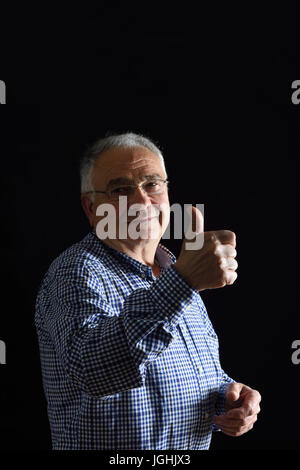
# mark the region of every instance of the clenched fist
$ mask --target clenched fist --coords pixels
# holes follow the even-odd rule
[[[192,240],[184,240],[180,254],[174,266],[178,271],[193,287],[199,291],[217,288],[233,284],[237,277],[236,269],[238,265],[235,259],[237,253],[235,249],[236,243],[236,238],[234,233],[228,230],[222,230],[203,232],[203,217],[200,211],[195,207],[191,207],[191,226],[195,235],[194,242],[199,237],[204,237],[204,242],[201,249],[187,249],[187,243],[191,243]]]
[[[225,434],[232,436],[240,436],[252,429],[254,424],[257,420],[257,416],[260,411],[261,396],[259,392],[241,383],[232,383],[227,388],[225,396],[225,405],[226,413],[218,416],[215,416],[213,420],[214,424],[218,426]]]

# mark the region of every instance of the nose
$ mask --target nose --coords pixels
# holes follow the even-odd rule
[[[128,201],[128,207],[129,213],[133,211],[131,215],[136,214],[134,215],[143,218],[148,216],[150,212],[150,208],[152,203],[149,196],[143,189],[141,186],[135,188]],[[130,210],[131,207],[131,211]]]
[[[151,201],[149,196],[145,190],[140,186],[138,187],[136,187],[132,194],[130,199],[130,203],[133,204],[137,203],[138,204],[142,204],[147,207],[151,205]]]

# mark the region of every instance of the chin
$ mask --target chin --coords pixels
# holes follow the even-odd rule
[[[144,240],[155,240],[160,238],[161,237],[162,229],[160,224],[158,218],[157,218],[149,220],[145,223],[141,223],[139,229],[140,238]]]

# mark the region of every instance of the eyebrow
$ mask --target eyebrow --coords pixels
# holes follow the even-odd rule
[[[124,185],[128,184],[128,185],[132,184],[132,183],[137,180],[134,180],[122,177],[118,178],[110,180],[107,186],[107,189],[109,189],[113,186],[118,185]],[[140,180],[140,181],[158,179],[163,180],[163,179],[160,174],[153,174],[149,175],[145,175],[142,177],[137,179]]]

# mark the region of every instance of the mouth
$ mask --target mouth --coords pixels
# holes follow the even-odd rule
[[[157,216],[151,216],[153,217],[149,217],[141,219],[133,219],[137,221],[136,222],[140,223],[145,222],[156,219],[159,217]]]

